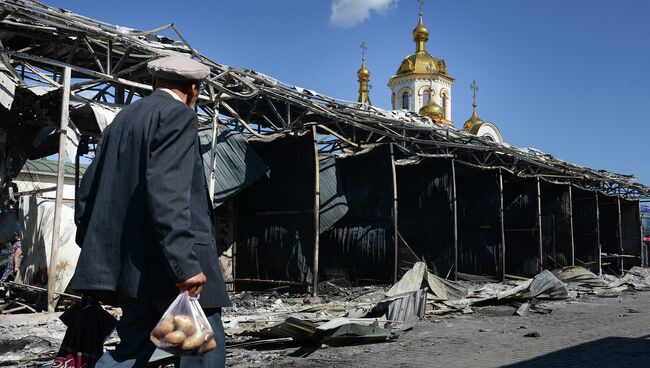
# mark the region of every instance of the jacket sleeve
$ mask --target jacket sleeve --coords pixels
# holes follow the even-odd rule
[[[77,231],[75,239],[78,246],[83,248],[83,243],[92,209],[94,206],[94,194],[96,190],[96,180],[95,178],[101,155],[101,142],[97,148],[94,159],[86,170],[82,178],[76,195],[75,208],[75,214],[74,218]]]
[[[146,172],[146,190],[154,227],[156,239],[161,246],[177,281],[182,281],[202,272],[198,259],[193,250],[195,241],[191,226],[190,196],[194,163],[194,150],[197,143],[197,134],[198,120],[194,111],[178,103],[171,110],[158,113],[152,125],[153,132],[150,140],[149,155]]]

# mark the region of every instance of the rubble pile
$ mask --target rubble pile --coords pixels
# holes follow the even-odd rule
[[[393,286],[340,287],[328,282],[321,283],[320,296],[290,293],[281,287],[263,292],[242,292],[232,295],[233,307],[224,310],[222,318],[228,342],[228,360],[242,366],[259,366],[279,356],[307,356],[316,350],[328,347],[386,342],[397,339],[422,319],[453,318],[457,315],[474,313],[478,309],[495,305],[511,305],[513,315],[524,316],[528,313],[548,314],[553,310],[542,303],[569,301],[597,297],[615,297],[625,292],[650,290],[650,270],[638,267],[631,268],[622,278],[609,275],[598,276],[584,268],[571,266],[551,271],[543,271],[531,279],[506,280],[502,282],[451,281],[439,277],[428,271],[424,263],[418,262]],[[65,331],[65,325],[58,319],[59,313],[6,314],[0,321],[0,366],[39,366],[51,360],[59,347]],[[105,344],[114,345],[119,341],[114,333]]]
[[[523,316],[530,312],[548,315],[553,310],[540,302],[570,300],[592,296],[599,297],[616,296],[625,291],[650,290],[650,271],[636,266],[621,278],[607,275],[599,276],[581,267],[571,266],[552,271],[543,271],[531,279],[509,280],[498,283],[467,281],[452,281],[441,278],[428,271],[424,263],[418,261],[401,279],[389,289],[385,287],[338,288],[334,285],[327,285],[333,294],[317,297],[273,293],[267,294],[239,293],[233,298],[235,307],[225,312],[223,319],[226,333],[231,341],[229,356],[246,360],[246,354],[242,349],[254,350],[251,363],[287,353],[291,347],[301,347],[294,354],[309,346],[315,349],[330,346],[384,342],[398,338],[399,334],[410,329],[418,319],[447,315],[474,313],[474,309],[497,304],[513,305],[513,315]]]

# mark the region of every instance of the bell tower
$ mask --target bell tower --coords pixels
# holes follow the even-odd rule
[[[426,112],[435,110],[435,114],[425,114],[438,123],[453,126],[451,113],[452,103],[451,89],[454,79],[448,75],[445,60],[436,58],[428,52],[426,48],[430,33],[423,21],[423,0],[419,0],[419,21],[412,33],[415,44],[415,53],[408,56],[402,61],[395,75],[390,78],[388,85],[391,89],[391,95],[392,108],[397,111],[402,109],[414,112]],[[442,111],[440,115],[438,108]]]

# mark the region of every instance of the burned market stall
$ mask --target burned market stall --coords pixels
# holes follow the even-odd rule
[[[571,191],[573,215],[572,217],[573,223],[574,252],[575,256],[575,265],[587,268],[596,274],[600,274],[600,250],[598,196],[596,192],[585,190],[572,186]]]
[[[620,200],[621,217],[622,237],[623,252],[625,256],[623,259],[623,270],[626,271],[635,266],[642,266],[641,258],[642,252],[641,216],[640,211],[640,204],[638,200],[630,200],[622,198]]]
[[[573,255],[574,251],[572,227],[571,216],[572,218],[572,208],[570,192],[570,186],[566,184],[556,184],[541,179],[540,183],[542,246],[542,268],[549,270],[573,265],[574,259]]]
[[[606,260],[608,272],[621,272],[621,252],[636,257],[637,217],[624,199],[650,198],[650,189],[627,176],[578,166],[531,148],[519,148],[465,132],[412,112],[383,110],[374,106],[335,99],[312,90],[293,86],[253,70],[223,65],[199,53],[172,23],[149,31],[113,25],[29,0],[7,0],[0,2],[0,84],[0,153],[0,187],[3,204],[11,181],[25,160],[64,151],[73,160],[80,157],[76,147],[89,146],[91,160],[95,139],[123,106],[151,94],[152,88],[146,62],[169,54],[195,58],[212,70],[197,103],[203,160],[215,211],[217,238],[222,248],[226,277],[238,281],[240,289],[252,284],[306,286],[310,281],[342,279],[348,282],[389,282],[395,278],[398,254],[408,247],[416,259],[422,257],[441,276],[533,276],[544,267],[570,264],[571,256],[567,249],[567,208],[573,206],[575,264],[599,268],[599,232],[604,252],[614,255]],[[571,185],[574,197],[567,202],[565,190],[539,181],[559,179]],[[400,147],[400,160],[414,159],[413,163],[395,167],[394,147]],[[625,268],[637,261],[626,259]],[[66,133],[66,140],[59,140],[60,133]],[[404,211],[398,212],[400,200]]]
[[[354,284],[363,283],[385,283],[392,282],[394,278],[395,252],[394,204],[393,197],[394,186],[392,157],[390,145],[381,145],[362,154],[345,156],[336,159],[342,183],[341,188],[347,201],[347,214],[320,235],[319,256],[320,277],[322,281],[333,279]]]
[[[622,274],[622,257],[623,251],[621,233],[621,222],[619,198],[616,196],[609,196],[598,192],[599,224],[599,228],[601,251],[601,267],[603,272],[618,275]]]
[[[459,277],[464,277],[463,274],[503,278],[503,266],[502,257],[504,244],[501,217],[500,170],[485,169],[455,161],[455,173],[457,209],[458,238],[457,259],[457,272]]]
[[[503,172],[504,228],[506,242],[505,257],[505,274],[530,277],[542,271],[541,260],[541,245],[539,220],[540,212],[540,206],[538,194],[538,181],[533,178],[522,178]]]
[[[314,244],[314,205],[315,155],[313,137],[310,133],[299,136],[289,135],[271,140],[250,141],[252,147],[268,166],[269,175],[260,179],[242,191],[235,199],[236,217],[236,231],[234,257],[235,286],[250,284],[283,284],[306,285],[313,277],[312,265]]]
[[[236,195],[262,177],[269,174],[268,167],[239,131],[229,129],[219,124],[214,131],[211,127],[199,129],[199,139],[205,175],[207,184],[212,184],[212,198],[215,234],[216,243],[221,254],[220,261],[224,279],[230,288],[234,287],[235,271],[233,267],[234,253],[236,242],[236,216],[235,209]],[[212,147],[213,133],[216,139],[213,154]],[[212,177],[212,167],[214,167],[214,177]]]
[[[448,158],[427,158],[419,157],[413,160],[404,160],[398,161],[397,170],[398,206],[398,226],[399,234],[410,249],[418,259],[426,262],[428,268],[437,275],[443,277],[455,278],[455,235],[454,184],[452,164],[452,160]]]

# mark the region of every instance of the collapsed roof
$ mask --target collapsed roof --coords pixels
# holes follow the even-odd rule
[[[72,104],[71,119],[80,134],[98,136],[120,107],[150,93],[150,77],[146,70],[146,62],[164,55],[183,54],[194,57],[209,66],[212,71],[198,108],[201,121],[206,125],[215,122],[241,132],[249,140],[316,130],[320,154],[354,153],[378,145],[394,143],[403,157],[452,157],[461,162],[483,168],[501,168],[521,177],[539,177],[552,182],[569,183],[584,189],[628,197],[650,197],[650,187],[635,182],[633,177],[579,166],[559,159],[534,149],[503,145],[438,124],[425,117],[401,111],[386,111],[365,105],[343,101],[323,95],[311,90],[289,85],[252,70],[231,67],[217,63],[194,49],[173,24],[146,31],[112,25],[64,10],[53,8],[33,0],[3,0],[0,4],[0,113],[5,131],[19,128],[33,130],[32,138],[41,137],[38,144],[32,142],[32,152],[20,154],[31,157],[53,153],[56,142],[52,134],[44,139],[38,129],[56,133],[60,111],[62,67],[70,67],[72,71]],[[175,40],[162,34],[176,33]]]

